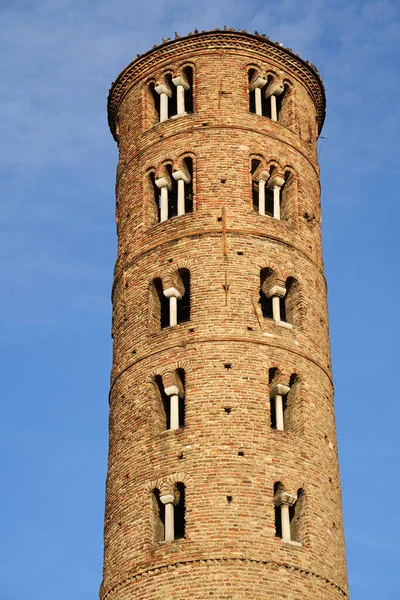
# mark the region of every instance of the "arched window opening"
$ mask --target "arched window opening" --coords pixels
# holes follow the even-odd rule
[[[277,121],[281,122],[285,119],[281,118],[284,116],[284,107],[286,103],[288,96],[289,88],[288,84],[284,84],[282,89],[284,90],[280,93],[280,94],[276,96],[276,101]]]
[[[149,89],[152,100],[155,113],[157,117],[157,122],[161,121],[160,120],[160,94],[156,92],[156,86],[154,82],[149,83]]]
[[[285,183],[285,179],[276,169],[272,167],[271,170],[271,174],[268,183],[268,214],[276,219],[281,219],[281,212],[282,190]]]
[[[265,99],[267,103],[268,107],[266,110],[270,111],[268,115],[266,114],[272,121],[278,121],[278,106],[282,106],[278,99],[282,94],[283,96],[284,89],[281,84],[277,83],[273,76],[269,80],[268,85],[265,91]]]
[[[260,292],[259,290],[260,297],[259,301],[263,317],[271,319],[273,318],[273,306],[272,297],[268,297],[264,290],[268,281],[273,275],[272,269],[268,268],[263,268],[260,272]]]
[[[170,400],[168,396],[165,391],[162,378],[159,374],[155,378],[155,380],[159,401],[158,411],[160,415],[160,431],[169,430],[170,428],[171,419]]]
[[[185,427],[185,394],[186,396],[185,389],[186,382],[185,377],[185,370],[180,368],[175,371],[181,383],[181,388],[182,392],[179,396],[179,407],[178,405],[179,415],[178,420],[179,424],[179,428]]]
[[[152,283],[151,289],[150,304],[150,309],[154,322],[156,322],[161,329],[166,328],[169,324],[169,303],[163,292],[163,286],[161,278],[155,278]]]
[[[269,97],[267,95],[268,85],[271,77],[267,77],[266,81],[265,79],[265,84],[262,89],[262,97],[261,95],[262,102],[262,115],[270,119],[272,118],[272,110],[271,101]]]
[[[300,380],[297,374],[293,373],[290,377],[289,384],[289,390],[285,397],[285,401],[283,409],[284,411],[283,417],[285,430],[291,431],[295,432],[299,426],[298,420],[299,412],[299,390]]]
[[[173,175],[173,169],[171,164],[166,165],[166,170],[168,174],[168,178],[171,183],[171,186],[168,193],[168,219],[178,216],[178,183]]]
[[[177,115],[177,89],[173,82],[173,78],[171,73],[167,73],[165,77],[166,84],[170,91],[170,94],[168,104],[168,118]]]
[[[182,168],[173,172],[172,174],[175,184],[172,191],[172,195],[176,194],[176,214],[180,216],[188,212],[193,212],[193,161],[190,157],[186,157],[183,161]]]
[[[270,407],[271,423],[271,428],[281,431],[288,430],[286,419],[287,399],[290,388],[287,386],[279,382],[279,378],[280,374],[278,369],[274,368],[269,370]]]
[[[256,72],[256,70],[254,69],[250,69],[248,73],[249,94],[249,110],[252,114],[256,112],[255,103],[255,90],[251,85],[254,76]]]
[[[154,534],[155,540],[160,542],[164,540],[165,536],[165,506],[160,499],[160,490],[156,488],[152,492],[152,500],[153,522]]]
[[[296,320],[296,313],[298,309],[298,303],[299,285],[296,279],[292,277],[288,277],[285,284],[286,291],[284,307],[284,319],[287,323],[294,324]]]
[[[174,487],[174,539],[181,539],[185,537],[185,485],[181,482],[177,482]]]
[[[189,87],[184,89],[184,104],[185,112],[190,114],[193,113],[193,69],[187,65],[183,70],[183,74],[187,81]]]
[[[257,180],[256,173],[259,168],[262,162],[258,159],[253,158],[251,161],[251,169],[252,191],[252,201],[253,209],[258,212],[259,208],[259,184]],[[250,111],[253,112],[255,111]]]
[[[292,541],[301,542],[304,538],[304,519],[305,499],[305,495],[304,490],[300,488],[297,492],[297,499],[295,503],[291,506],[289,511],[290,523],[290,533]]]
[[[285,322],[287,322],[286,308],[286,304],[285,297],[281,297],[279,298],[280,312],[280,321]]]
[[[187,157],[184,159],[184,163],[187,172],[189,176],[189,182],[184,184],[184,191],[185,189],[184,199],[185,213],[193,212],[193,161],[191,157]]]
[[[185,374],[183,369],[178,369],[175,372],[173,381],[168,383],[167,387],[163,387],[162,391],[164,402],[164,406],[166,417],[166,430],[176,430],[184,426],[185,416]]]
[[[286,220],[289,218],[289,206],[290,202],[291,190],[293,183],[293,177],[290,171],[285,171],[284,176],[284,181],[280,189],[280,207],[281,219]]]
[[[281,513],[280,504],[277,505],[275,500],[274,508],[275,520],[275,537],[282,538],[282,528]],[[280,493],[284,491],[284,485],[280,482],[276,482],[274,485],[274,499],[279,498]]]
[[[267,80],[260,76],[255,69],[250,69],[248,74],[249,88],[249,111],[256,114],[260,116],[266,115],[266,111],[268,110],[267,104],[265,100],[265,95],[264,91],[267,85]]]
[[[157,216],[157,222],[161,222],[161,192],[160,188],[156,185],[155,180],[155,173],[151,172],[149,175],[150,184],[154,201],[154,204]]]
[[[265,190],[265,214],[271,217],[274,217],[274,194],[273,189],[267,186]]]
[[[184,291],[182,296],[177,302],[177,324],[182,323],[190,320],[190,273],[188,269],[183,268],[178,270],[178,274],[180,278]]]
[[[292,541],[291,532],[291,520],[293,519],[294,513],[292,509],[297,500],[297,496],[292,495],[286,492],[285,488],[281,482],[274,483],[274,495],[275,517],[275,535],[288,543]]]

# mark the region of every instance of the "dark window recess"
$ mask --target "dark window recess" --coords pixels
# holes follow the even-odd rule
[[[163,289],[162,282],[160,278],[156,278],[154,281],[154,288],[155,288],[159,303],[159,307],[160,323],[161,329],[169,326],[169,301],[163,293]]]
[[[185,213],[193,212],[193,162],[191,158],[187,157],[184,161],[187,170],[190,176],[190,182],[185,185]]]
[[[161,216],[161,194],[160,190],[155,183],[155,175],[154,173],[150,173],[150,181],[152,186],[153,192],[154,200],[157,210],[157,221],[160,222]]]
[[[155,83],[153,82],[149,85],[150,91],[153,101],[155,110],[158,116],[158,119],[160,119],[160,96],[155,90]]]
[[[257,159],[252,159],[251,164],[252,186],[252,197],[253,209],[258,212],[259,208],[259,184],[254,178],[255,174],[261,163],[261,161]]]
[[[276,409],[275,398],[270,398],[270,410],[271,428],[276,429]],[[284,424],[285,426],[285,413],[287,405],[287,394],[282,397]],[[286,425],[284,428],[286,429]]]
[[[190,67],[186,67],[182,70],[190,86],[188,90],[185,90],[185,111],[188,113],[193,113],[193,71]]]
[[[157,489],[153,489],[153,512],[154,518],[155,536],[157,541],[163,541],[165,533],[165,505],[161,502],[160,497],[160,491]]]
[[[264,268],[260,270],[260,287],[259,296],[260,294],[259,302],[261,306],[261,309],[263,317],[272,319],[273,317],[272,301],[272,297],[268,298],[263,290],[263,286],[266,280],[273,274],[271,268]]]
[[[181,539],[185,537],[185,486],[182,482],[177,482],[175,488],[175,495],[177,500],[178,500],[174,507],[174,539]]]
[[[282,538],[282,531],[281,514],[281,510],[280,506],[274,506],[275,514],[275,536],[279,538]],[[278,482],[274,484],[274,499],[277,494],[283,487],[281,483],[279,482]]]
[[[190,320],[190,272],[186,269],[179,269],[178,273],[179,273],[182,283],[184,287],[184,293],[181,299],[177,301],[177,320],[178,324],[181,323],[186,322]]]
[[[280,320],[286,322],[286,307],[285,298],[280,298]]]
[[[279,122],[279,119],[282,107],[283,101],[287,92],[288,88],[288,87],[286,84],[284,87],[284,91],[278,96],[276,98],[277,118]]]
[[[158,389],[162,403],[165,423],[165,430],[170,430],[170,398],[165,394],[163,382],[161,376],[157,375],[155,379]]]
[[[254,90],[250,91],[249,89],[249,110],[252,114],[256,112],[255,105],[255,92]],[[251,69],[248,74],[248,82],[250,86],[250,84],[252,79],[255,74],[255,70]]]
[[[171,117],[176,115],[177,113],[177,91],[176,87],[172,81],[172,73],[171,75],[170,73],[166,75],[165,80],[167,85],[170,89],[172,94],[168,99],[168,118],[172,118]]]
[[[266,318],[272,319],[273,317],[272,301],[272,297],[268,298],[262,290],[260,290],[260,301],[262,313],[263,317]]]
[[[276,415],[275,398],[273,397],[274,398],[270,398],[270,412],[271,428],[276,429]]]
[[[268,85],[268,83],[262,90],[262,112],[263,116],[269,117],[270,119],[272,115],[271,110],[271,97],[266,98],[265,96],[265,92]]]
[[[185,371],[182,369],[177,369],[177,374],[181,381],[184,392],[184,396],[183,397],[179,397],[179,426],[180,428],[184,427],[185,423]]]
[[[169,178],[171,182],[171,188],[168,192],[168,219],[177,216],[178,212],[178,182],[173,178],[172,171],[173,173],[172,165],[168,164],[166,168]]]
[[[273,190],[267,186],[266,185],[265,192],[265,214],[269,216],[273,216],[274,214]]]

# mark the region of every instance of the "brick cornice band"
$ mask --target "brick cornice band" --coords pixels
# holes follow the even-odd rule
[[[108,100],[108,120],[111,132],[116,140],[116,120],[119,106],[125,94],[133,83],[148,76],[155,64],[159,65],[171,61],[179,51],[184,56],[190,57],[201,52],[207,53],[216,51],[241,52],[251,55],[257,55],[263,58],[267,53],[269,60],[274,61],[279,65],[283,65],[302,81],[307,87],[317,109],[319,127],[320,131],[324,123],[326,102],[324,87],[320,77],[311,65],[289,50],[263,37],[241,32],[209,31],[169,41],[145,53],[133,61],[124,69],[110,88]]]
[[[138,581],[143,577],[149,577],[160,574],[183,565],[190,564],[194,566],[219,564],[230,565],[239,565],[251,564],[265,566],[269,565],[284,568],[288,570],[297,572],[303,575],[314,577],[333,587],[346,599],[348,598],[348,593],[335,583],[323,575],[314,572],[291,564],[275,561],[265,561],[242,557],[238,558],[225,557],[219,558],[195,559],[185,559],[175,562],[158,565],[148,569],[134,571],[125,579],[114,584],[106,591],[101,590],[102,600],[107,600],[122,588],[134,581]]]

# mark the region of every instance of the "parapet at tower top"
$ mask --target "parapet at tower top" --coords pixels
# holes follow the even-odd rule
[[[316,66],[310,62],[303,59],[290,48],[284,47],[282,43],[271,41],[268,36],[257,31],[250,33],[246,30],[238,30],[224,26],[224,29],[204,30],[200,31],[196,29],[182,37],[176,31],[173,39],[168,37],[162,38],[162,43],[153,45],[151,49],[141,54],[137,54],[136,58],[128,64],[111,85],[109,91],[107,108],[109,126],[114,138],[116,139],[116,119],[118,107],[126,89],[139,73],[142,64],[154,53],[193,38],[210,37],[217,35],[226,35],[231,37],[253,39],[265,44],[281,54],[282,58],[287,57],[297,64],[303,75],[312,86],[317,106],[319,131],[322,129],[326,112],[326,99],[325,90],[322,78]]]

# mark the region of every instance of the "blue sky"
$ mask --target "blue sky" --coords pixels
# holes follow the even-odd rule
[[[101,577],[104,492],[107,446],[107,398],[111,360],[111,316],[110,291],[116,244],[114,217],[114,184],[117,150],[106,125],[107,88],[127,63],[167,35],[227,26],[264,32],[318,66],[327,88],[328,114],[322,135],[327,138],[321,149],[324,254],[329,290],[330,323],[336,396],[336,408],[351,600],[392,600],[400,597],[398,578],[400,514],[397,506],[400,492],[398,432],[400,413],[396,380],[399,331],[398,231],[399,213],[397,177],[399,173],[399,72],[400,6],[396,0],[363,2],[336,0],[266,0],[207,0],[197,3],[153,0],[145,6],[136,0],[12,0],[3,0],[0,11],[1,109],[0,179],[2,188],[0,210],[0,310],[3,413],[0,426],[2,542],[0,546],[1,600],[96,600]]]

